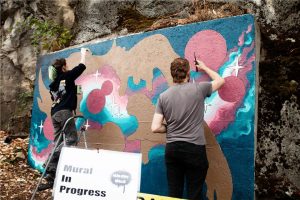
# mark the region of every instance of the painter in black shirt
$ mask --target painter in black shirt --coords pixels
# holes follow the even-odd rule
[[[52,116],[57,112],[63,110],[69,110],[73,111],[76,110],[77,102],[77,88],[75,84],[75,80],[81,75],[86,68],[84,64],[80,63],[80,64],[71,70],[70,71],[58,72],[57,76],[51,84],[49,85],[52,98],[53,102],[51,110],[51,116]],[[65,63],[65,59],[58,59],[62,61],[59,61]]]
[[[83,47],[81,50],[81,57],[80,64],[72,69],[73,70],[68,70],[65,58],[56,59],[51,67],[49,65],[49,78],[53,82],[49,85],[52,102],[51,113],[51,117],[54,130],[54,142],[57,147],[50,161],[46,170],[46,174],[45,178],[48,182],[45,184],[41,184],[38,189],[40,191],[51,188],[53,187],[57,166],[61,150],[63,140],[58,138],[62,133],[62,129],[66,121],[70,118],[74,116],[74,112],[77,106],[77,89],[75,84],[75,80],[81,75],[86,68],[85,64],[85,60],[86,54],[89,51]],[[69,121],[64,130],[65,138],[66,145],[71,146],[77,145],[78,139],[77,132],[74,119]],[[49,162],[47,160],[45,163]]]

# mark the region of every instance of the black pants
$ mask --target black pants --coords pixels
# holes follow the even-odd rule
[[[202,190],[208,168],[208,161],[207,159],[205,145],[196,145],[191,143],[183,142],[173,142],[166,145],[165,159],[167,170],[167,176],[168,184],[169,196],[172,197],[182,198],[183,194],[185,180],[186,180],[187,186],[188,199],[197,200],[202,200]]]
[[[73,114],[71,110],[63,110],[56,112],[52,117],[52,121],[54,129],[54,137],[55,135],[54,142],[56,144],[58,144],[58,146],[55,150],[51,160],[50,161],[47,168],[46,173],[52,175],[50,176],[55,177],[57,166],[59,159],[59,158],[63,144],[63,138],[62,136],[60,140],[58,140],[65,122],[71,117],[73,117]],[[69,146],[76,145],[77,143],[78,138],[74,119],[72,119],[66,126],[65,131],[64,129],[65,133],[66,145]],[[45,165],[47,162],[46,160]]]

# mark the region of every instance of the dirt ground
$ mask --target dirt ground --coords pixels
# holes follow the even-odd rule
[[[24,200],[31,199],[32,194],[37,185],[39,179],[41,175],[40,172],[30,167],[27,163],[27,153],[29,138],[24,139],[18,138],[13,139],[5,144],[5,140],[8,134],[0,130],[0,194],[0,199],[6,200],[10,199],[19,200]],[[52,199],[51,195],[53,191],[49,189],[42,192],[37,192],[34,199],[39,200],[48,200]]]

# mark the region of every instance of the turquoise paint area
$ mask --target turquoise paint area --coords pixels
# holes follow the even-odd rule
[[[152,148],[151,149],[148,153],[148,156],[149,160],[153,160],[157,158],[157,157],[161,157],[164,156],[165,152],[165,145],[159,145],[155,146]]]
[[[220,67],[219,72],[222,76],[223,75],[225,70],[229,67],[227,66],[231,66],[229,65],[232,64],[237,56],[239,55],[240,50],[236,52],[231,52],[229,55],[228,61],[226,62]]]
[[[252,135],[254,138],[254,123],[255,103],[255,98],[254,100],[255,92],[255,88],[253,84],[252,85],[249,91],[244,99],[243,104],[237,111],[236,114],[236,118],[234,122],[230,124],[229,125],[227,129],[223,130],[221,134],[217,136],[217,140],[220,144],[224,138],[233,139],[238,137],[242,135]],[[248,145],[248,142],[247,144],[244,145]]]
[[[222,131],[222,134],[218,135],[217,139],[219,143],[222,143],[223,138],[236,138],[242,135],[254,135],[254,124],[255,102],[255,70],[250,70],[246,76],[250,86],[247,86],[247,91],[241,105],[238,109],[236,113],[236,118],[234,122],[228,126],[228,128]],[[219,70],[222,75],[225,70],[229,65],[233,63],[236,58],[242,54],[244,48],[251,46],[252,42],[254,42],[254,28],[251,32],[245,35],[247,39],[244,44],[240,47],[236,51],[229,54],[229,58]],[[247,59],[252,56],[255,50],[251,50],[246,56]],[[255,69],[255,65],[252,63],[252,69]]]
[[[229,167],[231,171],[232,175],[232,180],[234,184],[233,190],[232,199],[237,200],[241,199],[250,200],[254,199],[254,166],[253,164],[249,165],[249,163],[254,163],[254,158],[253,149],[249,148],[241,148],[237,150],[237,147],[235,151],[233,151],[232,148],[222,148],[222,150],[229,164]],[[248,143],[253,141],[248,137],[250,136],[242,136],[239,140],[239,142],[246,140]]]
[[[42,132],[38,126],[40,125],[41,121],[44,122],[47,116],[46,115],[46,114],[41,111],[38,106],[33,106],[33,113],[37,112],[41,114],[37,115],[32,115],[30,130],[29,144],[29,148],[31,147],[35,147],[37,152],[37,153],[41,153],[41,151],[48,147],[48,145],[52,142],[45,138],[43,130],[42,128]],[[31,155],[31,151],[30,154],[28,156],[28,161],[29,165],[33,167],[38,169],[42,169],[42,167],[31,157],[34,157],[34,155]],[[34,93],[34,94],[38,96],[39,96],[39,94],[36,89]],[[33,105],[37,105],[37,102],[34,102]]]
[[[153,88],[151,102],[152,100],[153,105],[156,105],[158,99],[160,94],[169,88],[168,82],[167,81],[161,70],[157,67],[156,66],[153,70],[153,77],[152,82]]]
[[[133,80],[133,78],[131,75],[128,79],[127,83],[127,87],[133,92],[138,92],[145,88],[146,86],[146,81],[142,79],[140,80],[138,84],[135,84]]]
[[[41,164],[39,164],[32,158],[34,157],[30,152],[28,155],[28,164],[34,168],[41,172],[44,172],[44,169]]]
[[[161,71],[158,67],[155,67],[153,70],[153,81],[156,81],[154,80],[160,77],[164,77],[163,73]]]
[[[247,34],[245,43],[246,45],[250,45],[252,43],[253,39],[251,35],[249,34]]]
[[[43,132],[39,133],[41,132],[36,130],[31,130],[31,134],[32,136],[30,140],[30,144],[36,147],[37,153],[39,153],[44,149],[52,142],[48,140],[44,137],[44,136]]]
[[[146,164],[142,164],[141,188],[140,186],[140,188],[143,193],[155,194],[160,195],[167,196],[168,192],[167,187],[167,181],[165,164],[164,157],[164,152],[165,146],[163,145],[157,145],[149,150],[148,157],[149,155],[149,162]]]
[[[75,122],[76,128],[78,130],[80,130],[80,127],[84,125],[86,122],[86,120],[82,118],[77,118]]]
[[[157,67],[156,66],[153,70],[152,89],[153,87],[152,93],[150,98],[153,105],[156,105],[158,99],[160,94],[169,88],[169,86],[163,74],[159,68]],[[128,79],[127,84],[127,86],[131,92],[137,93],[143,91],[141,90],[146,89],[146,86],[147,84],[145,80],[141,79],[138,84],[135,84],[131,75]],[[145,93],[144,93],[145,95],[147,94]]]
[[[201,73],[195,71],[191,71],[190,74],[190,79],[193,80],[193,79],[196,80],[201,77]]]
[[[121,130],[124,135],[127,136],[131,135],[132,134],[137,130],[138,126],[138,122],[136,117],[134,116],[126,116],[121,118],[113,116],[108,110],[108,109],[104,107],[101,112],[100,112],[96,114],[90,113],[87,107],[86,100],[87,99],[83,99],[80,105],[80,110],[83,114],[86,119],[90,119],[95,122],[97,122],[102,125],[104,125],[109,122],[115,123]],[[79,122],[78,122],[79,124],[81,123]]]

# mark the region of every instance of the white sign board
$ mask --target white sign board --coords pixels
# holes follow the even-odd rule
[[[140,188],[141,168],[141,154],[137,153],[131,153],[103,150],[90,150],[68,147],[63,147],[59,160],[53,192],[54,200],[83,200],[93,200],[97,199],[110,200],[137,200],[137,194]]]

